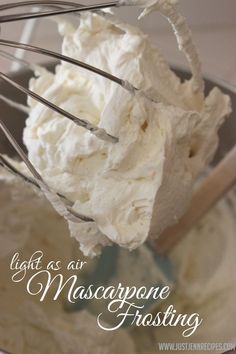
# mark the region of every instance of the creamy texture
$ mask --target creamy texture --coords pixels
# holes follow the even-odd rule
[[[131,6],[137,6],[145,8],[139,17],[139,19],[155,11],[159,11],[170,23],[172,27],[177,40],[178,46],[180,51],[184,53],[188,61],[193,75],[192,80],[192,87],[193,91],[200,101],[203,97],[204,83],[201,70],[201,65],[198,53],[192,39],[192,35],[185,18],[177,11],[176,6],[178,4],[178,0],[120,0],[121,4]]]
[[[236,343],[235,324],[236,326],[236,309],[235,305],[236,283],[235,271],[236,263],[235,253],[236,243],[236,190],[227,199],[221,202],[210,212],[204,218],[187,236],[177,247],[172,253],[171,258],[176,267],[176,272],[178,281],[176,290],[170,298],[162,306],[162,311],[172,303],[179,313],[190,313],[198,312],[203,320],[203,322],[194,335],[188,338],[182,338],[182,327],[177,327],[173,328],[167,327],[161,327],[153,330],[149,328],[146,330],[135,330],[132,334],[135,339],[137,352],[151,354],[157,351],[157,343],[180,343],[184,342],[197,343]],[[205,351],[197,350],[192,353],[205,353]],[[190,352],[187,350],[183,351],[184,354]],[[217,351],[212,351],[208,353],[216,353]],[[152,341],[153,345],[149,345]]]
[[[8,269],[14,252],[19,252],[22,260],[28,260],[34,252],[40,250],[44,252],[44,266],[51,260],[61,260],[63,269],[59,272],[66,276],[66,266],[76,254],[72,252],[73,240],[68,237],[67,225],[49,205],[46,199],[18,179],[11,176],[0,168],[0,197],[2,206],[0,216],[0,240],[1,244],[0,265],[1,270],[0,279],[0,348],[16,354],[40,354],[44,353],[71,354],[89,354],[93,352],[100,353],[117,354],[127,349],[129,353],[134,354],[133,344],[127,333],[121,331],[113,333],[107,333],[98,328],[96,318],[85,311],[79,314],[68,314],[63,311],[62,306],[63,296],[57,301],[48,300],[40,303],[38,297],[30,296],[26,290],[26,280],[19,283],[14,283],[10,280],[13,273]],[[77,253],[81,260],[82,255]],[[41,280],[45,282],[45,277]]]
[[[89,13],[81,15],[80,25],[77,29],[63,19],[59,25],[60,32],[64,38],[62,52],[70,57],[86,62],[130,82],[134,86],[143,90],[139,94],[133,95],[123,88],[95,74],[67,63],[62,63],[56,67],[56,73],[42,72],[30,82],[30,89],[34,91],[73,114],[103,128],[110,134],[119,138],[119,142],[115,144],[100,140],[89,132],[33,100],[29,98],[30,112],[24,133],[24,141],[28,149],[30,159],[51,188],[63,194],[74,203],[75,210],[92,218],[95,223],[76,223],[69,221],[70,233],[79,241],[81,249],[85,255],[92,256],[100,252],[102,247],[114,242],[131,250],[141,245],[149,236],[156,237],[169,225],[178,220],[187,207],[196,179],[213,157],[218,141],[217,132],[224,119],[230,113],[230,100],[216,88],[204,99],[200,67],[194,46],[191,41],[190,33],[183,18],[177,14],[171,2],[160,2],[158,10],[169,18],[174,28],[180,45],[189,60],[193,73],[192,80],[182,83],[170,69],[162,55],[149,41],[146,35],[136,28],[118,21],[114,24],[104,17]],[[156,104],[143,95],[156,98]]]
[[[4,308],[1,309],[0,326],[0,343],[3,348],[8,349],[11,353],[28,354],[56,353],[61,354],[89,354],[93,352],[108,354],[116,354],[127,350],[129,354],[135,354],[131,340],[125,332],[107,334],[98,328],[95,318],[90,315],[86,312],[83,312],[78,316],[74,314],[69,315],[64,313],[57,312],[53,317],[49,317],[42,308],[33,303],[27,302],[20,306],[17,312],[12,313]]]
[[[169,300],[161,305],[158,310],[166,308],[173,303],[178,312],[189,313],[198,312],[203,319],[203,323],[193,336],[188,339],[181,337],[182,329],[166,327],[133,329],[127,332],[121,331],[105,333],[98,328],[96,318],[85,312],[67,314],[63,312],[60,301],[55,302],[47,301],[39,304],[38,299],[27,295],[24,284],[15,284],[10,281],[9,263],[12,255],[15,251],[19,251],[26,260],[37,249],[43,250],[46,262],[52,259],[59,259],[65,263],[72,259],[72,240],[68,236],[66,224],[48,204],[46,200],[28,186],[23,184],[0,169],[0,188],[1,202],[4,207],[1,210],[1,252],[0,265],[1,269],[0,282],[0,347],[13,353],[26,354],[40,354],[44,352],[64,354],[73,353],[77,354],[80,347],[80,353],[90,353],[94,351],[108,354],[129,353],[151,354],[157,352],[157,342],[217,342],[228,343],[236,341],[235,330],[236,319],[235,300],[236,286],[235,271],[236,263],[235,254],[236,240],[235,236],[236,226],[236,197],[231,195],[231,205],[225,200],[218,204],[189,234],[179,245],[170,257],[175,264],[178,282],[175,292]],[[117,277],[126,284],[143,285],[148,280],[158,274],[158,270],[154,267],[149,254],[140,247],[140,254],[144,260],[140,272],[140,284],[137,278],[137,268],[132,266],[132,260],[124,249],[123,262],[119,264]],[[14,240],[11,252],[9,245],[10,240]],[[9,212],[14,214],[14,218],[9,219]],[[17,232],[19,239],[15,239]],[[200,350],[192,353],[201,353]],[[9,221],[4,223],[4,219]],[[6,234],[8,239],[4,238]]]

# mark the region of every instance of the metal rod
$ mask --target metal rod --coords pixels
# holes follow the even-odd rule
[[[16,57],[16,56],[12,54],[2,50],[0,50],[0,56],[9,60],[15,61],[19,63],[21,66],[25,66],[27,68],[31,66],[31,63],[30,63],[24,59]]]
[[[17,177],[19,177],[26,182],[31,184],[38,188],[39,188],[39,186],[37,182],[32,178],[27,176],[17,169],[8,161],[5,158],[1,153],[0,155],[0,165],[5,168],[11,173]]]
[[[133,95],[137,93],[141,94],[142,96],[151,101],[157,103],[158,100],[146,93],[141,89],[139,89],[132,85],[129,81],[121,79],[109,73],[98,68],[83,62],[61,54],[42,48],[26,44],[0,39],[0,45],[13,48],[20,48],[28,51],[47,56],[51,57],[54,59],[61,60],[80,67],[103,77],[114,82],[119,85],[124,89],[128,91]],[[118,142],[118,138],[112,137],[113,141],[111,142]]]
[[[34,19],[30,19],[30,20],[25,22],[19,41],[24,43],[26,44],[30,44],[34,34],[37,23],[37,19],[35,17]],[[20,59],[24,60],[26,53],[26,51],[20,49],[16,49],[15,54],[16,57]],[[20,63],[16,61],[14,62],[13,63],[11,69],[12,71],[16,71],[20,69]],[[33,13],[33,8],[32,11]]]
[[[106,8],[116,7],[120,6],[120,4],[117,0],[113,2],[105,3],[93,5],[86,6],[77,4],[76,8],[74,4],[72,9],[63,9],[57,10],[38,13],[24,13],[9,15],[0,16],[0,23],[4,23],[23,20],[35,18],[39,18],[53,16],[57,15],[68,14],[76,12],[80,12],[98,10]],[[11,3],[13,4],[4,5],[0,6],[0,11],[10,9],[21,6],[19,4],[20,3]],[[29,2],[21,2],[22,6],[25,6],[29,5]],[[47,5],[47,3],[42,3],[42,5]],[[40,2],[37,3],[40,4]]]
[[[33,12],[35,14],[39,13],[39,11],[42,6],[56,10],[65,9],[61,6],[68,6],[78,8],[78,6],[82,6],[83,5],[77,3],[64,1],[57,0],[47,1],[31,0],[33,1],[22,2],[12,3],[8,4],[0,5],[0,10],[4,11],[12,9],[14,9],[22,7],[32,7],[37,6]],[[98,14],[104,16],[104,12],[100,10],[94,12]],[[76,12],[71,14],[71,15],[78,16],[79,18],[80,14]],[[30,20],[32,20],[37,21],[37,17]],[[0,15],[0,19],[2,18]]]
[[[138,93],[143,97],[144,97],[152,102],[157,103],[160,101],[164,102],[162,97],[154,97],[148,93],[147,93],[141,89],[139,89],[132,85],[129,81],[121,79],[109,73],[98,68],[83,62],[61,54],[42,48],[26,44],[0,39],[0,45],[9,47],[14,48],[20,48],[28,51],[47,56],[51,57],[54,59],[61,60],[80,67],[103,77],[114,82],[119,85],[124,89],[134,95]],[[117,142],[120,140],[112,136],[112,137],[107,133],[108,141]],[[113,139],[111,141],[110,137]]]
[[[83,62],[64,55],[42,48],[35,46],[34,46],[27,44],[19,43],[14,41],[10,41],[1,39],[0,41],[0,45],[13,48],[19,48],[24,50],[51,57],[54,59],[61,60],[67,62],[85,69],[99,75],[112,81],[118,84],[123,87],[124,85],[124,80],[121,79],[96,67],[90,65]]]
[[[9,172],[9,170],[13,173],[18,175],[29,183],[33,184],[37,187],[41,189],[40,185],[37,182],[37,181],[43,185],[44,185],[47,190],[49,190],[49,188],[41,176],[29,160],[24,152],[15,139],[1,119],[0,120],[0,127],[3,132],[9,141],[16,151],[17,153],[22,159],[31,173],[35,177],[36,181],[35,181],[28,177],[23,174],[8,162],[6,160],[2,155],[0,159],[0,164],[7,168]],[[85,222],[94,222],[94,220],[86,216],[79,214],[75,211],[72,208],[73,203],[67,200],[67,198],[60,194],[56,193],[57,196],[62,200],[63,200],[63,203],[68,202],[70,205],[65,206],[69,213],[70,213],[77,218]]]
[[[4,11],[12,9],[14,9],[22,7],[41,6],[39,5],[46,6],[53,6],[55,5],[64,6],[77,7],[75,8],[81,7],[85,6],[84,5],[74,2],[69,1],[53,0],[49,1],[35,0],[31,0],[29,1],[11,2],[11,3],[0,5],[0,11]]]
[[[13,108],[17,109],[25,114],[29,115],[29,108],[26,106],[22,104],[12,100],[5,96],[1,94],[0,95],[0,100],[7,104],[9,106]]]
[[[41,176],[37,171],[29,160],[24,152],[15,139],[11,133],[1,119],[0,120],[0,127],[3,132],[9,141],[16,151],[19,156],[20,156],[28,168],[29,170],[36,179],[42,182],[43,182],[43,180]]]
[[[25,182],[31,184],[37,188],[40,189],[40,187],[38,183],[32,178],[27,176],[17,169],[8,161],[0,154],[0,165],[5,168],[8,172],[20,178]],[[79,214],[72,209],[73,204],[74,203],[69,200],[63,195],[59,193],[56,193],[58,197],[59,197],[64,200],[64,201],[68,206],[69,212],[73,214],[76,217],[83,221],[88,222],[94,222],[94,220],[93,219],[83,215]]]
[[[28,89],[24,88],[24,87],[17,83],[8,76],[1,72],[0,73],[0,78],[7,82],[14,87],[29,96],[30,96],[41,103],[63,116],[69,119],[75,123],[76,124],[88,130],[93,134],[106,141],[116,143],[118,140],[118,138],[114,137],[109,134],[105,132],[105,130],[99,128],[89,122],[85,120],[83,120],[75,116],[56,105],[52,103],[45,99],[41,96]]]

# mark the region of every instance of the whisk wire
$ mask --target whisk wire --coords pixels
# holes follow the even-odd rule
[[[154,103],[158,103],[162,99],[159,97],[154,97],[154,95],[134,86],[131,82],[122,79],[103,70],[93,66],[86,63],[64,55],[56,52],[52,51],[39,47],[7,40],[0,39],[0,45],[13,48],[19,48],[27,51],[32,52],[43,55],[72,64],[94,73],[103,77],[119,85],[124,89],[133,95],[138,94],[141,96]],[[118,142],[118,138],[112,137],[113,142]]]
[[[61,115],[71,120],[72,121],[76,124],[88,130],[93,134],[95,135],[99,135],[99,138],[111,142],[117,142],[118,139],[108,134],[102,129],[99,128],[87,121],[79,118],[68,112],[39,95],[32,91],[28,89],[27,89],[16,82],[8,76],[1,72],[0,73],[0,78],[1,78],[8,83],[27,95],[30,96],[41,103],[55,111]]]
[[[42,177],[40,175],[31,163],[27,157],[23,150],[19,145],[11,133],[1,119],[0,120],[0,127],[3,132],[9,141],[16,151],[17,153],[22,159],[25,163],[29,170],[36,179],[36,180],[43,181]]]
[[[26,182],[31,184],[38,188],[39,188],[39,186],[36,181],[32,178],[27,176],[20,171],[11,164],[1,153],[0,155],[0,165],[6,169],[6,170],[12,174],[17,177],[19,177]]]
[[[0,45],[13,48],[19,48],[27,51],[32,52],[43,55],[45,55],[54,59],[61,60],[80,67],[99,75],[114,82],[123,87],[124,87],[125,83],[124,80],[121,79],[111,74],[93,66],[67,56],[63,55],[59,53],[35,46],[30,45],[1,39],[0,41]]]
[[[126,80],[121,79],[113,75],[98,68],[83,62],[67,56],[42,48],[26,44],[19,43],[14,41],[10,41],[1,39],[0,41],[0,45],[8,47],[21,49],[43,55],[75,65],[101,76],[119,85],[133,95],[138,93],[149,100],[155,103],[155,99],[144,92],[140,89],[138,89]],[[15,82],[6,75],[2,73],[0,73],[1,78],[21,91],[62,115],[68,118],[78,125],[83,127],[88,130],[99,138],[109,142],[116,143],[120,140],[119,139],[109,134],[103,129],[97,127],[93,125],[89,122],[79,118],[73,115],[50,102],[33,92],[23,87]]]
[[[77,12],[92,11],[100,10],[102,9],[116,7],[120,6],[119,1],[115,1],[111,2],[87,6],[74,3],[63,2],[55,1],[56,2],[51,1],[47,2],[43,1],[23,1],[25,2],[13,3],[0,6],[0,11],[3,11],[19,7],[37,5],[42,5],[46,6],[56,4],[71,6],[73,8],[66,9],[60,8],[62,9],[56,9],[52,11],[41,12],[29,13],[21,13],[17,14],[5,15],[0,16],[0,23],[5,23],[9,22],[25,20],[29,19],[46,17],[59,15],[63,15]]]
[[[0,118],[0,128],[9,141],[16,151],[17,153],[22,159],[33,176],[34,176],[35,180],[25,175],[17,169],[0,154],[0,165],[7,169],[8,171],[24,180],[24,181],[34,185],[41,190],[43,186],[43,192],[45,195],[45,190],[52,193],[49,187],[35,168],[27,157],[24,152],[11,133]],[[68,212],[70,214],[76,219],[83,222],[94,222],[93,219],[78,213],[72,209],[73,203],[64,196],[59,193],[54,193],[60,200],[64,207]]]
[[[20,64],[20,65],[25,67],[28,68],[31,66],[31,63],[30,63],[24,59],[19,58],[12,54],[6,51],[2,50],[0,50],[0,56],[7,59],[11,60]]]

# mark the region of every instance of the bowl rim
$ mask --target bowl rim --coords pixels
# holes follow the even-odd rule
[[[236,85],[230,83],[225,79],[219,78],[219,77],[215,75],[209,74],[207,72],[203,72],[203,79],[215,84],[216,85],[233,93],[234,94],[236,94]],[[179,64],[170,64],[171,68],[172,69],[176,72],[180,71],[186,74],[191,74],[191,72],[187,66]]]

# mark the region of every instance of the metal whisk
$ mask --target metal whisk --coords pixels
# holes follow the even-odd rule
[[[87,11],[91,11],[101,16],[108,17],[111,22],[117,20],[110,14],[101,10],[108,8],[124,6],[143,5],[146,1],[120,0],[99,4],[86,6],[72,2],[56,0],[46,1],[33,0],[10,3],[0,6],[0,25],[8,22],[26,20],[68,14],[74,14],[78,15],[82,12]],[[33,166],[10,132],[0,119],[0,127],[3,132],[18,154],[23,160],[34,178],[30,178],[23,174],[14,167],[2,156],[0,158],[0,164],[6,168],[11,172],[18,175],[26,181],[36,186],[41,189],[50,201],[60,205],[61,214],[68,219],[73,219],[74,222],[89,222],[93,221],[90,217],[78,214],[72,210],[72,202],[68,201],[63,195],[54,193]],[[51,58],[69,63],[101,76],[115,83],[130,93],[128,94],[141,96],[155,103],[166,101],[156,93],[146,91],[141,88],[134,87],[129,81],[117,77],[96,67],[90,65],[83,62],[55,52],[35,46],[8,40],[0,39],[0,47],[14,48],[43,55]],[[0,78],[27,95],[60,114],[60,115],[69,119],[76,124],[88,130],[98,138],[114,144],[119,142],[119,137],[115,137],[111,135],[103,129],[92,124],[88,121],[75,116],[37,94],[15,82],[12,78],[0,71]],[[181,49],[185,54],[192,70],[195,90],[203,91],[203,84],[199,62],[195,47],[192,43],[183,44]],[[162,15],[168,17],[177,34],[180,30],[179,23],[184,24],[183,31],[190,32],[184,18],[175,11],[171,4],[169,15],[160,6],[160,11]],[[35,11],[12,14],[3,14],[3,12],[18,9],[24,7],[36,10]],[[25,110],[28,108],[18,106],[9,99],[0,94],[0,98],[15,107]],[[14,60],[19,60],[10,54],[1,50],[0,54]],[[156,2],[162,4],[164,1],[156,0]],[[21,64],[28,64],[21,60]],[[193,53],[195,58],[193,60]]]
[[[100,10],[107,8],[118,7],[126,4],[122,1],[117,1],[94,5],[86,6],[71,2],[61,1],[25,1],[7,4],[0,6],[0,14],[5,11],[23,7],[31,7],[44,8],[35,12],[0,15],[0,24],[16,21],[66,14],[78,14],[83,11],[92,11],[104,17],[109,16],[112,22],[112,15],[106,13]],[[31,163],[10,132],[0,119],[0,127],[3,132],[18,154],[23,160],[34,178],[30,178],[19,171],[9,162],[2,156],[0,156],[0,164],[12,173],[18,176],[42,190],[49,200],[56,197],[56,203],[59,203],[64,211],[63,215],[68,219],[78,222],[89,222],[93,221],[91,218],[77,213],[71,209],[73,203],[67,200],[62,194],[54,194]],[[36,53],[72,64],[90,71],[116,83],[133,95],[141,95],[154,102],[158,102],[158,97],[154,97],[141,89],[135,87],[129,82],[88,64],[64,55],[55,52],[31,45],[3,39],[0,39],[0,46],[14,48]],[[82,127],[88,130],[98,138],[106,141],[110,143],[118,143],[119,138],[111,135],[103,129],[96,126],[85,120],[75,116],[19,84],[3,72],[0,72],[0,78],[16,88],[18,90],[22,92],[36,100]],[[0,54],[10,59],[17,60],[14,56],[2,50]],[[1,94],[1,98],[14,106],[21,108],[13,103],[10,99],[6,99]],[[43,11],[47,8],[51,8],[51,10]],[[25,60],[20,62],[25,64]]]

